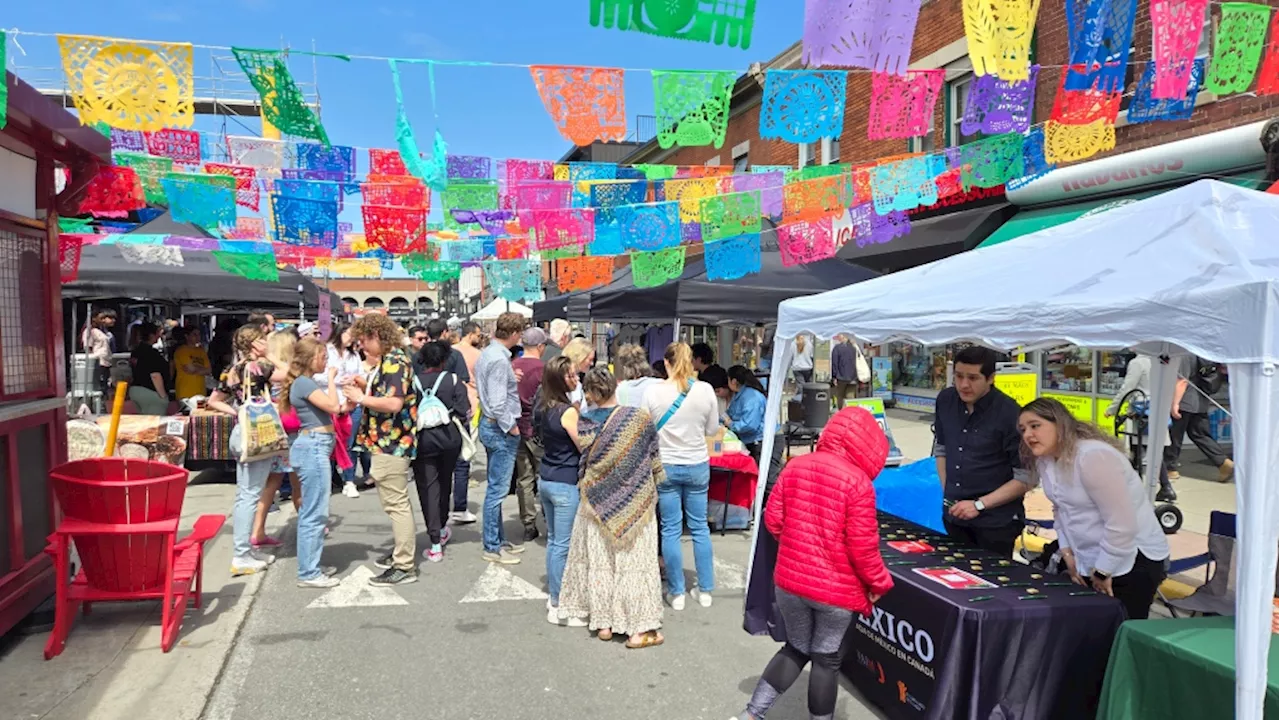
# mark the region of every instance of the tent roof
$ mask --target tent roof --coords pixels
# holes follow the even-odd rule
[[[846,332],[876,343],[902,338],[930,345],[969,339],[1001,350],[1064,342],[1091,348],[1126,347],[1152,342],[1172,343],[1205,358],[1223,362],[1277,362],[1280,358],[1280,277],[1277,238],[1280,233],[1280,208],[1273,196],[1211,180],[1203,180],[1169,192],[993,246],[834,291],[782,302],[777,335],[788,338],[805,331],[824,338]]]
[[[62,284],[63,298],[90,300],[135,297],[149,298],[157,301],[215,305],[221,307],[268,307],[297,308],[300,297],[309,308],[316,308],[321,290],[307,278],[292,270],[279,270],[280,281],[274,283],[252,280],[223,270],[208,251],[183,250],[184,267],[130,263],[123,258],[117,245],[85,245],[82,249],[77,281]],[[338,301],[332,308],[337,312],[341,311],[341,302],[335,296],[330,302]]]
[[[533,313],[532,309],[520,303],[497,298],[490,302],[486,306],[470,316],[472,321],[482,321],[495,320],[502,314],[506,312],[514,312],[530,318]]]
[[[171,235],[184,237],[211,238],[215,236],[205,229],[192,223],[177,222],[173,218],[170,210],[166,210],[151,220],[141,224],[124,234],[140,234]]]

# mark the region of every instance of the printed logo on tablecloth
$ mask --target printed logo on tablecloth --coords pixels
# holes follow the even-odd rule
[[[911,540],[909,541],[892,541],[885,543],[891,548],[899,552],[910,554],[916,554],[932,552],[935,548],[927,543],[917,540]]]
[[[952,590],[966,590],[992,588],[997,587],[994,583],[954,567],[941,567],[937,568],[914,568],[913,572],[931,580]]]

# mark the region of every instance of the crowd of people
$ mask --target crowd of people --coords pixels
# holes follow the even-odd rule
[[[322,563],[332,476],[340,478],[343,495],[358,496],[362,488],[374,489],[390,523],[391,551],[374,561],[382,572],[369,581],[377,586],[413,583],[419,578],[419,560],[441,562],[456,523],[481,522],[479,560],[506,566],[522,562],[522,539],[506,537],[501,506],[509,493],[517,496],[524,543],[546,534],[547,620],[556,625],[588,628],[601,638],[624,637],[629,648],[661,645],[663,606],[684,611],[687,600],[710,608],[715,588],[715,567],[707,519],[710,459],[706,438],[729,426],[758,454],[765,399],[760,382],[744,367],[702,367],[716,385],[699,379],[691,346],[672,342],[656,371],[639,346],[619,347],[614,372],[596,365],[594,348],[584,337],[568,338],[568,323],[553,322],[550,333],[509,312],[499,317],[486,344],[479,325],[436,320],[405,330],[383,314],[365,315],[349,326],[337,324],[324,342],[309,327],[273,329],[274,319],[256,314],[235,331],[231,361],[208,398],[208,409],[232,415],[256,397],[275,402],[289,439],[288,455],[236,463],[233,574],[264,571],[272,562],[271,547],[281,542],[263,532],[266,514],[283,477],[291,475],[298,518],[298,585],[323,589],[336,586],[335,569]],[[482,511],[479,519],[467,511],[467,481],[478,444],[485,454]],[[685,588],[681,537],[687,527],[692,539],[696,585]],[[427,547],[420,548],[408,487],[414,485],[427,533]],[[237,456],[244,440],[237,429],[230,444]]]

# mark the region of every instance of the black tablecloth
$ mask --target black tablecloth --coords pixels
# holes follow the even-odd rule
[[[1058,718],[1093,718],[1113,639],[1125,615],[1118,601],[1071,584],[1064,576],[1053,576],[975,548],[957,544],[925,528],[881,512],[881,549],[896,587],[877,604],[874,616],[855,620],[846,639],[843,673],[891,718],[963,718],[967,720]],[[744,628],[754,634],[768,633],[776,640],[785,640],[785,630],[773,599],[772,573],[778,544],[764,531],[758,543],[746,600]],[[943,574],[952,569],[949,580],[964,580],[954,570],[994,585],[975,589],[952,589],[915,570]],[[932,550],[911,554],[889,544],[923,542]]]

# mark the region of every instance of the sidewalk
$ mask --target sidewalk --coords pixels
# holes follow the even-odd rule
[[[91,720],[195,720],[199,718],[262,582],[263,575],[233,578],[228,573],[231,557],[231,526],[229,517],[220,534],[205,546],[204,608],[189,610],[175,647],[167,655],[160,650],[159,602],[94,604],[92,615],[78,617],[62,654],[47,663],[42,656],[49,628],[25,635],[15,630],[0,642],[0,701],[0,719]],[[181,533],[186,533],[199,515],[230,512],[235,490],[233,477],[220,478],[215,471],[193,476],[184,501]],[[282,525],[292,513],[292,508],[269,516],[268,529]]]

